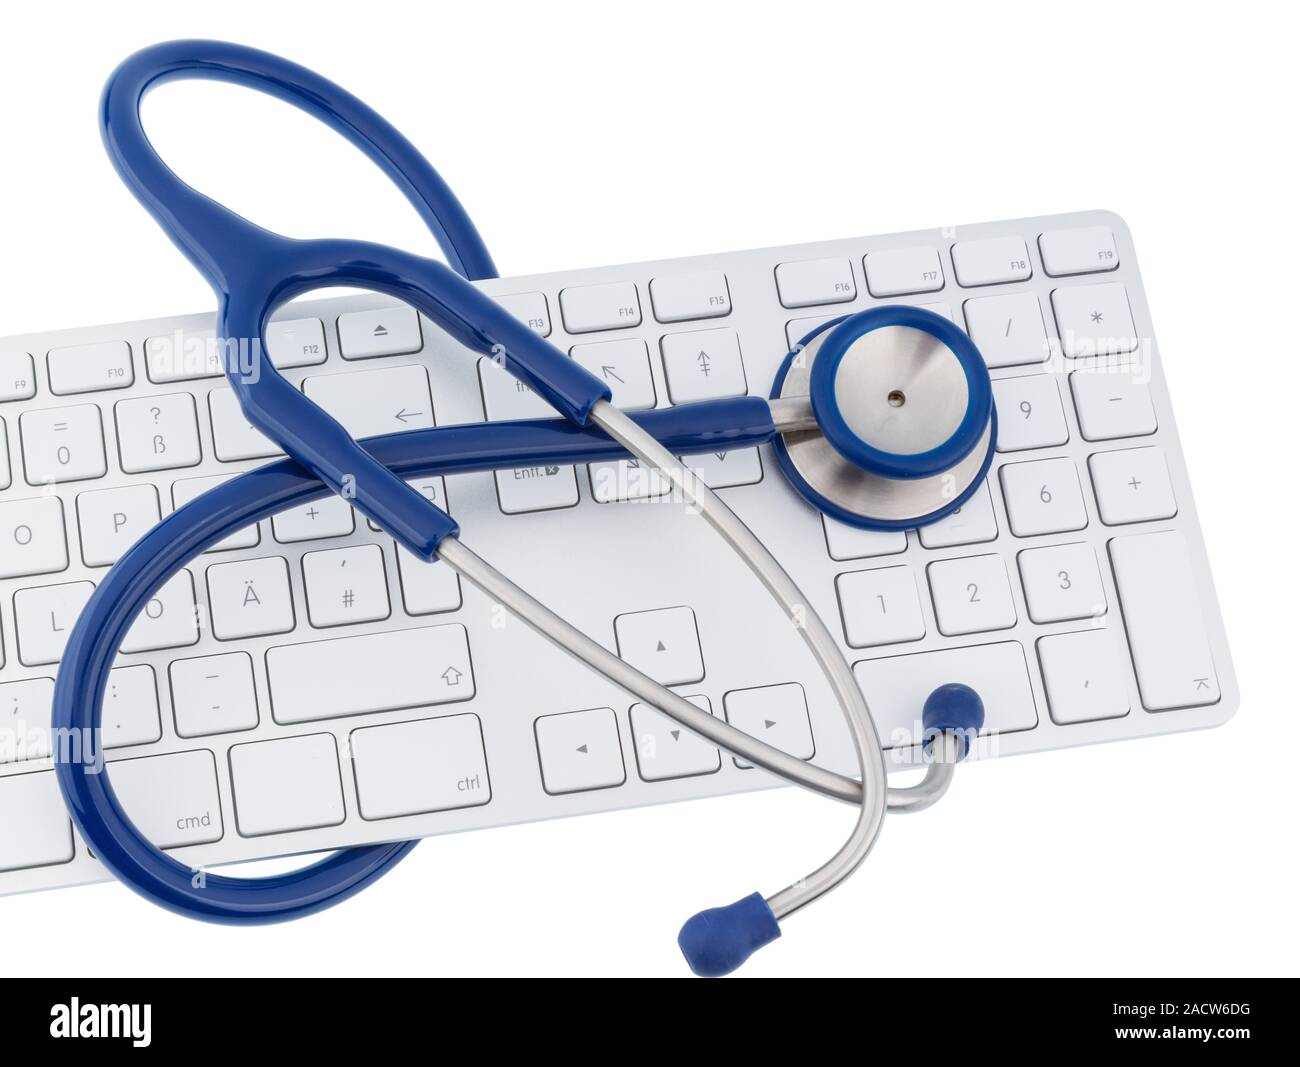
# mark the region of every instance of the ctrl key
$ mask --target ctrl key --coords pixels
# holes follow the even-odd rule
[[[208,749],[111,761],[106,768],[115,792],[127,815],[151,842],[163,849],[218,841],[224,833],[214,756]]]
[[[361,815],[367,821],[484,805],[492,799],[479,717],[468,713],[429,719],[357,729],[349,737]]]
[[[73,858],[73,841],[71,825],[53,771],[9,775],[0,779],[0,872],[65,863]]]

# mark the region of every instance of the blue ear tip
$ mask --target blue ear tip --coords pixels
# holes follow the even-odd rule
[[[981,699],[975,689],[960,683],[949,683],[936,688],[926,700],[922,712],[922,720],[925,737],[924,744],[928,748],[936,734],[951,731],[958,735],[961,745],[960,758],[964,758],[967,752],[969,738],[977,734],[984,725],[985,709]]]
[[[734,971],[757,949],[779,937],[781,933],[776,917],[760,893],[756,892],[727,906],[704,910],[691,917],[683,926],[678,936],[678,944],[692,971],[700,977],[719,977]]]

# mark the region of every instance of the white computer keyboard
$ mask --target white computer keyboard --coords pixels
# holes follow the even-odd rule
[[[787,348],[825,319],[888,301],[923,304],[970,330],[993,370],[1000,448],[986,486],[958,514],[920,532],[862,532],[824,519],[787,487],[767,447],[692,460],[775,553],[842,639],[896,765],[912,762],[920,702],[938,683],[966,681],[984,696],[988,727],[974,754],[983,757],[1211,726],[1236,710],[1236,684],[1131,239],[1117,216],[1092,212],[485,282],[482,289],[611,383],[615,402],[630,409],[746,393],[766,395]],[[417,563],[335,498],[261,522],[196,560],[160,592],[133,629],[112,679],[104,716],[112,783],[133,819],[154,841],[197,866],[735,792],[773,784],[583,669],[439,565]],[[0,340],[0,728],[0,893],[85,882],[106,876],[66,818],[42,735],[63,640],[97,578],[145,528],[216,481],[265,462],[276,450],[246,423],[201,340],[213,316],[193,315]],[[840,714],[800,640],[722,541],[678,505],[645,500],[657,487],[607,464],[462,475],[418,483],[461,522],[463,541],[592,636],[717,714],[791,752],[845,772],[854,769]],[[272,359],[359,437],[421,426],[551,414],[535,395],[384,298],[350,297],[293,304],[268,336]]]

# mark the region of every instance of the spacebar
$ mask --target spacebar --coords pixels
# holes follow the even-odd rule
[[[293,723],[467,700],[475,694],[466,630],[458,623],[270,648],[266,657],[273,716],[278,723]]]

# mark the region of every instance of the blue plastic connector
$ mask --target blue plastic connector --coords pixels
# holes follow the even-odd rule
[[[959,761],[965,758],[968,753],[970,739],[977,735],[985,720],[985,710],[981,699],[975,689],[960,683],[948,683],[934,690],[925,701],[922,713],[924,735],[923,744],[927,751],[935,737],[945,732],[955,732],[959,743]]]
[[[776,917],[761,894],[756,892],[727,906],[704,910],[691,917],[683,926],[678,936],[678,944],[691,970],[699,977],[718,977],[731,973],[747,960],[753,952],[782,935]]]

